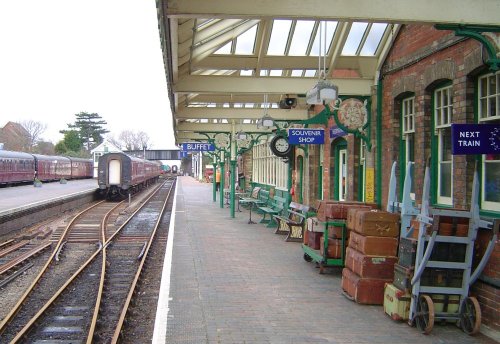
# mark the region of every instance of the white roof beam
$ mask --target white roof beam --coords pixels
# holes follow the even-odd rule
[[[178,109],[178,112],[175,114],[177,119],[225,119],[259,119],[263,117],[264,113],[264,109],[260,108],[219,108],[197,107],[183,107]],[[267,109],[266,113],[274,119],[279,120],[302,120],[308,118],[308,113],[306,109]]]
[[[166,10],[168,17],[179,17],[244,18],[293,18],[308,19],[349,20],[376,22],[405,23],[454,23],[488,25],[498,25],[498,13],[500,13],[500,0],[484,0],[473,2],[469,0],[423,0],[419,1],[409,0],[333,0],[329,1],[319,0],[302,0],[298,1],[282,0],[263,0],[245,1],[223,0],[193,0],[187,1],[169,0]]]
[[[223,34],[208,41],[202,44],[193,47],[192,55],[191,59],[193,64],[202,60],[216,51],[222,46],[228,42],[242,34],[255,25],[260,21],[256,20],[249,20],[244,22]]]
[[[179,93],[255,93],[262,94],[266,93],[291,94],[300,94],[305,93],[313,87],[316,83],[318,79],[312,78],[309,79],[303,78],[271,77],[242,77],[220,76],[213,76],[191,75],[183,78],[173,85],[173,91]],[[373,79],[351,79],[343,78],[341,79],[328,79],[339,87],[339,94],[364,95],[370,95],[370,89],[373,84]]]

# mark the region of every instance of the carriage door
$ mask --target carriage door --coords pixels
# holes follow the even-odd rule
[[[341,148],[338,152],[338,159],[337,159],[339,175],[338,173],[338,188],[339,192],[338,196],[338,200],[343,201],[345,201],[346,197],[347,189],[347,149],[345,148]]]
[[[118,185],[120,184],[121,176],[121,170],[120,161],[115,159],[109,162],[109,168],[108,181],[109,185]]]

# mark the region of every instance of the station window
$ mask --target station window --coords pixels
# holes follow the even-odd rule
[[[434,91],[434,103],[433,101],[435,135],[437,139],[437,188],[437,201],[439,204],[452,205],[452,178],[453,164],[451,144],[451,129],[453,105],[452,102],[452,88],[451,85],[439,88]]]
[[[271,152],[268,141],[254,146],[252,151],[253,153],[253,182],[261,184],[267,185],[286,190],[287,189],[288,173],[288,164],[284,162],[281,158],[277,157]]]
[[[500,73],[496,73],[485,75],[479,78],[478,83],[478,119],[480,123],[500,125]],[[500,154],[489,154],[487,155],[482,155],[481,164],[481,208],[484,210],[500,212]]]
[[[404,157],[401,161],[405,164],[401,169],[405,173],[409,162],[414,163],[415,155],[415,97],[414,96],[403,99],[401,104],[402,108],[401,110],[402,116],[402,137],[404,141],[404,151],[403,149]],[[415,185],[412,170],[411,168],[409,172],[412,180],[412,185],[410,193],[412,199],[415,200]],[[402,180],[404,180],[405,176],[402,176]]]

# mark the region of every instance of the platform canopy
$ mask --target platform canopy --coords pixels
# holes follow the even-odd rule
[[[247,1],[225,0],[157,0],[159,29],[176,139],[176,144],[196,140],[204,140],[218,132],[242,131],[252,133],[270,131],[256,124],[266,114],[277,120],[300,120],[308,118],[307,92],[322,78],[338,87],[340,95],[368,96],[377,82],[378,72],[401,26],[408,23],[437,24],[463,23],[479,25],[498,25],[499,0],[484,0],[477,2],[462,0],[358,0],[259,0]]]

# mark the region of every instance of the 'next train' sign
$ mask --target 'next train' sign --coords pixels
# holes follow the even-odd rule
[[[500,154],[500,125],[484,124],[451,124],[452,134],[452,154],[456,155],[465,154]]]

